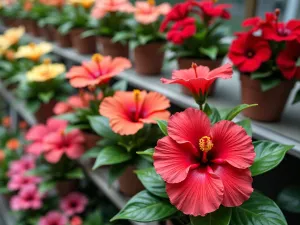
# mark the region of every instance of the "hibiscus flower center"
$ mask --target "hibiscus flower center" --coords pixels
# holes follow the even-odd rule
[[[245,54],[247,58],[253,58],[255,54],[256,53],[252,50],[250,49],[246,51]]]
[[[76,201],[71,201],[69,204],[70,208],[76,208],[78,204],[77,203]]]
[[[192,66],[190,66],[194,69],[195,73],[195,77],[198,78],[197,67],[199,66],[195,63],[192,63]]]
[[[143,115],[141,115],[141,111],[139,105],[139,104],[141,100],[141,94],[140,90],[136,89],[133,92],[133,94],[135,106],[133,110],[131,110],[131,120],[134,122],[138,122],[141,117],[142,119]]]
[[[203,136],[203,137],[199,139],[199,147],[202,152],[202,156],[201,160],[203,163],[207,163],[208,161],[207,153],[212,149],[214,145],[212,141],[211,137],[207,136]]]
[[[34,195],[32,194],[28,194],[24,199],[24,200],[30,202],[28,201],[33,201],[34,199]]]
[[[290,35],[291,34],[291,30],[290,30],[286,28],[280,28],[278,29],[278,33],[280,36],[284,36],[285,37]]]

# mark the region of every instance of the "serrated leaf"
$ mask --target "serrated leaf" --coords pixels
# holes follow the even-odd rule
[[[88,117],[90,124],[92,128],[96,133],[102,137],[114,140],[117,140],[118,136],[118,135],[113,132],[111,128],[109,123],[109,119],[105,117],[101,116],[92,116]]]
[[[209,57],[210,59],[215,60],[217,58],[218,50],[217,46],[210,46],[212,47],[205,48],[203,47],[199,48],[199,51],[203,54]]]
[[[192,225],[229,225],[231,217],[232,211],[232,209],[230,208],[220,207],[218,210],[203,217],[201,216],[196,217],[190,216],[190,220]]]
[[[246,131],[248,135],[252,137],[252,133],[251,120],[249,119],[244,119],[244,120],[237,122],[237,124],[243,127]]]
[[[128,161],[129,160],[132,158],[131,154],[124,149],[119,147],[120,146],[108,146],[104,148],[103,148],[101,152],[98,155],[94,167],[93,165],[93,169],[96,169],[100,167],[101,166],[108,165],[112,165]]]
[[[229,111],[227,115],[225,115],[224,119],[227,120],[231,121],[232,120],[236,117],[239,113],[248,108],[257,106],[257,104],[250,104],[252,105],[246,104],[242,104],[240,105],[239,105],[235,107],[230,111]]]
[[[131,199],[127,203],[123,209],[115,216],[110,220],[113,221],[123,219],[136,221],[139,222],[146,222],[159,221],[169,217],[178,211],[177,209],[167,201],[163,201],[163,200],[153,195],[149,191],[144,190],[136,195]]]
[[[159,175],[158,175],[153,167],[149,168],[140,170],[136,170],[135,172],[137,175],[139,179],[147,190],[153,194],[159,197],[166,198],[168,198],[168,196],[165,189],[165,183]]]
[[[140,151],[136,152],[139,156],[140,155],[145,159],[150,162],[154,162],[153,161],[154,148],[150,148],[144,151]]]
[[[167,128],[168,124],[168,122],[164,120],[157,120],[157,123],[160,129],[165,136],[169,135],[168,134]]]
[[[294,213],[300,213],[300,187],[298,186],[290,186],[292,187],[287,187],[281,191],[278,197],[277,202],[280,207],[281,208],[289,212]]]
[[[275,202],[263,195],[257,192],[253,192],[250,199],[243,204],[239,207],[232,208],[232,215],[230,225],[287,225],[286,221],[283,214]]]
[[[250,168],[253,177],[264,173],[276,167],[283,159],[287,151],[293,148],[293,146],[280,144],[269,141],[257,141],[253,143],[255,149],[256,155],[255,161]]]

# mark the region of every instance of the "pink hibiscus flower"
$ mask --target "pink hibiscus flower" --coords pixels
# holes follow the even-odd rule
[[[21,175],[30,170],[36,168],[35,159],[31,156],[25,155],[27,156],[23,156],[20,160],[12,161],[9,166],[9,169],[7,175],[8,177],[12,177],[16,175]]]
[[[10,191],[18,191],[22,189],[26,186],[31,185],[35,185],[41,182],[41,178],[36,176],[28,176],[24,174],[20,174],[13,176],[8,183],[8,186],[7,186]]]
[[[63,120],[61,120],[50,118],[49,120],[48,118],[46,125],[42,124],[37,124],[39,125],[33,126],[27,133],[25,139],[32,142],[28,147],[27,146],[26,152],[38,156],[43,153],[43,141],[46,136],[53,132],[64,129],[67,127],[67,122]]]
[[[129,1],[127,0],[97,0],[91,14],[95,19],[100,19],[104,17],[107,13],[115,12],[119,12],[130,13],[133,11],[133,7]]]
[[[57,131],[50,134],[45,137],[43,141],[44,156],[46,160],[50,163],[57,163],[61,158],[64,154],[69,158],[72,159],[78,159],[83,154],[85,150],[84,146],[85,140],[83,135],[81,131],[77,129],[75,129],[66,134],[64,130]]]
[[[66,215],[71,216],[75,215],[76,214],[80,214],[84,212],[86,207],[88,203],[88,201],[87,197],[82,194],[77,192],[72,192],[74,193],[71,193],[62,199],[60,206],[61,209]]]
[[[66,225],[68,224],[68,220],[66,216],[61,213],[57,211],[52,211],[48,213],[47,214],[47,215],[41,218],[38,224],[39,225]]]
[[[166,190],[172,204],[185,214],[196,216],[204,216],[209,213],[213,212],[219,208],[221,204],[227,207],[234,207],[239,206],[245,201],[249,199],[253,191],[252,184],[252,177],[249,168],[254,163],[255,153],[251,138],[242,127],[230,121],[220,121],[212,125],[207,115],[200,110],[189,108],[183,112],[177,113],[171,117],[168,123],[168,135],[158,141],[153,158],[156,171],[166,182]]]
[[[30,185],[26,186],[15,196],[11,198],[10,205],[11,209],[15,211],[26,210],[32,209],[35,210],[40,209],[42,206],[42,196],[38,191],[37,187],[34,185]]]

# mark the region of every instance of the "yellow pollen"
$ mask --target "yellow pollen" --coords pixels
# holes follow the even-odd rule
[[[92,57],[92,61],[97,62],[95,63],[100,63],[102,61],[103,57],[101,54],[94,54]]]
[[[49,58],[47,58],[43,60],[43,64],[47,65],[51,64],[51,59]]]
[[[134,96],[135,102],[138,102],[140,99],[140,90],[136,89],[135,88],[133,92]]]
[[[29,45],[31,48],[35,48],[36,46],[36,44],[34,43],[29,43]]]
[[[148,4],[151,6],[155,6],[156,5],[156,1],[154,0],[148,0]]]
[[[199,140],[199,146],[201,150],[201,151],[206,152],[210,151],[213,147],[214,146],[212,141],[210,137],[206,136],[204,136],[200,139]]]

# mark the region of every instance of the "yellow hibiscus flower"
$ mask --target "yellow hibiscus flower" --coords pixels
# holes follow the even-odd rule
[[[49,60],[44,60],[46,61],[42,64],[34,67],[29,71],[27,72],[26,76],[28,81],[35,82],[44,82],[55,78],[66,71],[64,64],[51,64],[51,61]]]
[[[7,30],[4,34],[3,36],[6,38],[7,38],[11,45],[13,45],[19,42],[20,38],[24,35],[25,32],[25,28],[22,26],[21,26],[17,28],[12,28]]]
[[[0,35],[0,56],[2,56],[7,50],[10,46],[10,44],[9,40],[2,35]]]
[[[42,56],[52,51],[52,45],[48,43],[44,42],[37,44],[31,43],[31,44],[24,46],[20,46],[17,51],[15,57],[18,58],[26,58],[34,61],[38,61],[40,58]]]

